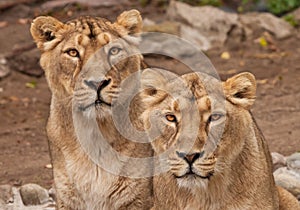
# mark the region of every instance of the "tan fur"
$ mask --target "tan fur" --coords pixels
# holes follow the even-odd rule
[[[141,83],[144,90],[141,94],[144,111],[141,115],[145,127],[150,136],[156,136],[151,142],[156,155],[161,155],[159,166],[169,168],[165,173],[157,174],[154,178],[154,209],[168,209],[233,210],[256,210],[295,209],[299,208],[292,197],[287,191],[279,189],[279,198],[272,174],[272,163],[266,142],[248,109],[254,102],[256,86],[254,76],[249,73],[242,73],[231,78],[222,84],[214,78],[198,73],[187,74],[180,77],[165,71],[157,69],[153,70],[147,69],[142,73]],[[192,154],[201,154],[190,166],[194,174],[186,175],[189,170],[187,158],[196,157]],[[212,113],[221,113],[224,115],[219,120],[208,122]],[[166,114],[174,115],[178,120],[174,123],[166,120]],[[282,206],[293,206],[293,208],[283,208]],[[220,140],[218,140],[218,133],[221,133]],[[180,111],[176,108],[179,103]],[[179,155],[185,154],[184,158]]]
[[[95,139],[89,135],[100,130],[108,143],[119,153],[136,157],[151,156],[151,148],[147,145],[129,142],[120,135],[113,124],[110,107],[103,105],[93,106],[82,111],[79,110],[84,106],[94,102],[97,97],[96,91],[86,85],[85,80],[111,79],[109,85],[102,90],[101,94],[104,101],[113,105],[114,98],[118,96],[120,82],[132,73],[138,72],[142,64],[142,56],[136,53],[134,41],[138,38],[133,35],[141,31],[142,21],[139,11],[131,10],[122,13],[114,24],[103,18],[82,17],[66,23],[62,23],[54,18],[41,16],[34,20],[31,27],[31,33],[41,52],[41,65],[44,70],[52,95],[50,111],[47,128],[54,174],[55,186],[57,191],[58,209],[78,209],[82,210],[105,209],[148,209],[152,206],[151,202],[151,180],[147,178],[130,178],[111,174],[94,163],[79,142],[88,142],[87,146],[96,152],[102,149],[101,144],[102,139]],[[122,50],[117,54],[126,58],[117,63],[116,56],[109,55],[108,51],[116,44]],[[105,159],[105,154],[102,150],[99,156],[94,156],[100,160]],[[91,122],[97,122],[95,127]],[[113,166],[113,162],[109,164]]]
[[[290,193],[286,190],[281,187],[277,186],[278,191],[279,195],[279,209],[282,210],[300,210],[300,208],[299,201]]]

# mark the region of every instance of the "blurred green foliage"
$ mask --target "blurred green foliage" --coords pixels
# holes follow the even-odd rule
[[[168,5],[169,1],[170,0],[138,0],[141,6],[145,7],[146,6],[151,3],[153,3],[157,6],[159,7],[166,6]]]
[[[288,23],[294,27],[298,27],[300,24],[295,18],[294,15],[290,14],[286,15],[283,17],[284,20],[288,22]]]
[[[300,0],[267,0],[267,6],[270,11],[271,12],[278,15],[281,14],[288,12],[300,6]]]
[[[141,6],[145,7],[146,5],[150,3],[150,1],[148,0],[139,0],[139,2],[141,5]]]
[[[222,0],[177,0],[191,5],[198,6],[202,6],[206,5],[217,6],[217,7],[222,5]]]
[[[276,15],[281,15],[285,13],[289,12],[296,8],[300,6],[300,0],[264,0],[266,1],[260,0],[241,0],[241,4],[240,7],[242,8],[246,5],[253,4],[251,5],[256,4],[260,2],[266,2],[266,6],[268,10],[272,13]]]
[[[238,5],[237,10],[238,12],[242,13],[246,11],[250,11],[253,10],[254,6],[260,1],[258,0],[241,0],[241,3]]]

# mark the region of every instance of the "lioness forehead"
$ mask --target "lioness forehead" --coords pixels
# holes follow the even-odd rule
[[[179,112],[181,110],[187,111],[191,109],[193,106],[197,106],[197,109],[201,112],[211,111],[211,102],[208,94],[203,84],[200,79],[201,78],[196,77],[194,78],[185,78],[187,86],[186,85],[187,90],[182,90],[178,96],[174,101],[172,105],[174,110]]]
[[[193,72],[195,73],[191,73],[183,75],[182,76],[191,92],[192,92],[193,96],[197,102],[199,111],[210,111],[213,109],[223,109],[223,103],[225,100],[223,90],[222,82],[217,78],[212,77],[209,75],[204,74],[199,72]]]
[[[200,112],[204,112],[212,110],[211,109],[211,102],[209,96],[207,92],[204,84],[202,83],[201,78],[197,77],[193,77],[188,80],[188,86],[192,93],[195,98],[195,100],[197,103],[198,109]]]
[[[74,31],[81,33],[87,36],[92,39],[93,38],[95,38],[100,34],[104,32],[108,32],[113,35],[117,37],[119,37],[120,36],[116,30],[114,29],[113,28],[111,22],[104,18],[95,17],[87,16],[83,16],[76,19],[70,21],[65,24],[68,25],[73,26],[75,30]]]

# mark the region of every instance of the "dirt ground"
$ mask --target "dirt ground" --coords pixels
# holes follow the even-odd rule
[[[42,14],[49,14],[64,20],[71,19],[80,15],[94,15],[104,17],[113,21],[120,12],[126,9],[135,8],[139,9],[144,17],[157,21],[163,20],[165,17],[163,8],[152,5],[143,8],[136,2],[128,2],[110,7],[101,7],[93,8],[89,7],[69,6],[52,11],[44,11],[40,4],[18,5],[0,12],[0,22],[6,22],[6,27],[0,27],[0,55],[8,55],[13,52],[16,54],[7,60],[12,69],[10,75],[0,80],[0,184],[10,183],[16,185],[32,182],[37,183],[45,187],[50,187],[53,183],[51,169],[46,167],[50,162],[45,127],[50,105],[50,93],[46,81],[38,64],[39,52],[34,48],[23,53],[16,53],[16,48],[31,48],[33,42],[29,33],[30,22],[33,17]],[[300,42],[300,36],[299,31],[295,31],[294,35],[284,40],[274,40],[278,51],[271,51],[263,48],[251,40],[240,44],[230,40],[223,48],[210,50],[206,52],[223,80],[237,72],[250,71],[258,78],[258,88],[257,99],[252,111],[268,142],[271,151],[288,155],[300,150]],[[161,65],[169,69],[178,68],[177,62],[169,59],[160,59]],[[226,51],[230,53],[230,59],[225,60],[220,57],[221,53]],[[149,63],[158,63],[154,58],[146,58]],[[22,71],[30,75],[25,75]]]

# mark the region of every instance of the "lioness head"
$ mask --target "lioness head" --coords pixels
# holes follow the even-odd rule
[[[53,95],[57,99],[71,99],[74,95],[73,102],[81,111],[86,111],[94,107],[101,109],[109,108],[112,104],[114,98],[118,96],[120,82],[125,79],[128,75],[139,70],[141,63],[142,56],[137,53],[136,46],[138,37],[134,34],[141,32],[142,26],[142,18],[137,10],[126,11],[119,15],[116,22],[112,23],[105,19],[86,16],[64,23],[63,23],[52,17],[41,16],[36,18],[33,22],[31,28],[31,33],[38,47],[42,53],[40,62],[42,67],[45,71],[46,77]]]
[[[148,133],[151,139],[153,147],[157,155],[161,155],[161,159],[162,165],[167,165],[169,171],[181,186],[194,188],[195,185],[203,186],[213,179],[222,179],[226,173],[223,169],[233,164],[236,157],[247,140],[244,135],[252,136],[248,124],[251,120],[251,116],[247,110],[254,101],[256,88],[254,76],[249,73],[243,73],[235,76],[222,83],[215,79],[200,73],[192,73],[184,75],[180,77],[165,71],[160,70],[146,69],[141,76],[141,81],[143,90],[141,94],[144,108],[144,112],[141,116]]]

